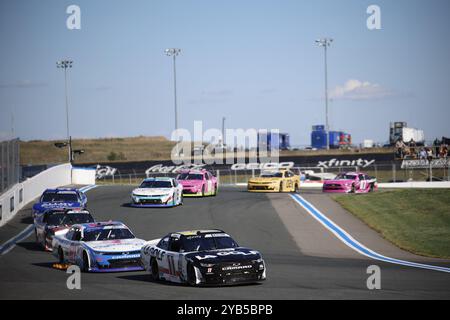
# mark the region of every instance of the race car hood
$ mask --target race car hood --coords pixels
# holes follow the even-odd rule
[[[195,187],[199,188],[203,186],[203,181],[201,180],[183,180],[178,182],[184,187]]]
[[[72,209],[81,208],[83,207],[81,203],[77,202],[46,202],[42,203],[37,203],[33,205],[33,210],[43,212],[50,209]]]
[[[135,238],[135,239],[114,240],[100,241],[85,242],[85,245],[91,249],[98,252],[115,252],[113,253],[121,252],[136,251],[140,250],[143,245],[145,244],[145,240]]]
[[[253,260],[261,259],[261,255],[258,251],[247,248],[235,248],[233,249],[229,249],[209,251],[204,251],[192,253],[187,254],[186,257],[194,261],[194,262],[209,263],[234,262]]]
[[[325,179],[324,184],[338,184],[342,185],[347,184],[351,184],[356,180],[346,179],[344,180],[326,180]]]
[[[162,195],[166,195],[171,193],[173,189],[169,188],[137,188],[132,191],[133,194],[138,195],[147,196]]]
[[[47,226],[47,230],[53,232],[54,235],[63,235],[67,233],[70,227],[71,226]]]
[[[255,178],[249,179],[248,183],[267,183],[278,182],[276,181],[281,180],[281,178],[266,178],[258,177],[260,178]]]

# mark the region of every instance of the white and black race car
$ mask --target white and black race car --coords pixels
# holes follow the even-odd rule
[[[266,268],[264,260],[259,252],[248,248],[241,247],[227,234],[220,230],[197,230],[171,233],[160,239],[147,242],[141,249],[141,258],[144,268],[151,273],[153,280],[164,280],[179,283],[186,283],[193,286],[208,285],[233,285],[247,283],[255,283],[266,279]]]

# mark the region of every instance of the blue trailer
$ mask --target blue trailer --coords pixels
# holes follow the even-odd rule
[[[289,134],[285,133],[275,133],[266,130],[258,132],[258,147],[268,150],[288,150],[291,148],[290,143],[290,138]]]
[[[311,138],[311,147],[318,149],[327,149],[327,136],[326,131],[324,125],[316,125],[312,127]],[[347,133],[340,131],[331,131],[328,133],[329,137],[329,142],[330,148],[338,148],[347,146],[351,144],[351,135]]]

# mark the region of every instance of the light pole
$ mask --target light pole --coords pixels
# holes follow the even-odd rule
[[[176,74],[176,57],[181,53],[181,49],[175,48],[170,48],[165,50],[165,55],[173,57],[173,65],[174,85],[174,103],[175,123],[175,130],[179,129],[178,128],[178,119],[177,100],[177,93]]]
[[[57,68],[61,68],[64,69],[65,92],[66,115],[66,121],[67,139],[69,147],[69,162],[72,163],[72,150],[70,133],[69,126],[69,105],[68,101],[67,82],[67,70],[68,68],[72,68],[73,61],[69,60],[62,60],[56,62]]]
[[[328,82],[327,61],[327,49],[331,44],[334,40],[330,38],[324,38],[316,40],[316,43],[324,48],[324,53],[325,75],[325,105],[326,121],[326,125],[325,125],[327,149],[328,150],[330,149],[329,132],[329,128],[328,107]]]
[[[225,145],[225,124],[226,118],[224,117],[222,117],[222,147],[226,146]]]

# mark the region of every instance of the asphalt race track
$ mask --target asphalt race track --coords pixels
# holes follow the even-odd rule
[[[70,290],[66,288],[67,273],[52,268],[52,263],[56,261],[53,256],[38,249],[34,242],[34,235],[19,243],[14,249],[0,257],[0,299],[236,299],[450,299],[450,273],[406,267],[372,260],[357,253],[347,247],[315,220],[286,194],[250,194],[237,187],[222,188],[216,198],[186,199],[183,206],[170,209],[143,209],[127,207],[131,187],[117,186],[104,186],[88,191],[89,209],[97,220],[120,220],[127,224],[138,237],[148,240],[158,238],[168,232],[204,228],[220,228],[232,235],[241,244],[261,251],[266,261],[268,272],[268,280],[261,284],[231,287],[207,288],[196,288],[162,282],[151,282],[148,274],[144,272],[98,274],[82,274],[82,290]],[[384,254],[399,258],[449,266],[448,261],[437,261],[413,256],[390,245],[375,233],[339,207],[328,196],[312,191],[302,191],[302,196],[312,203],[367,246]],[[381,268],[381,290],[368,290],[366,284],[368,276],[367,267],[374,264]],[[29,209],[25,209],[21,216],[29,216]]]

